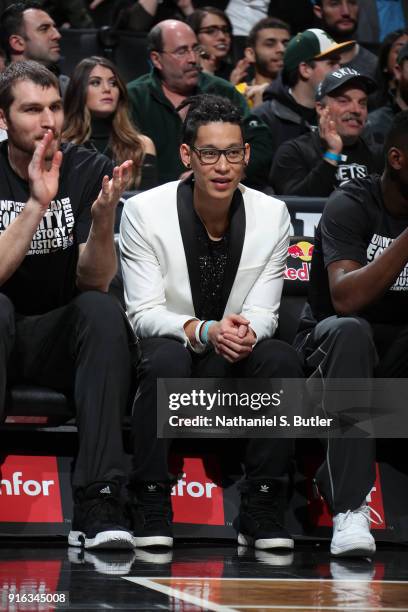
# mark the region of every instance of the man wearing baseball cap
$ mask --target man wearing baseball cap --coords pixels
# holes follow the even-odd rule
[[[283,142],[317,129],[318,121],[315,108],[315,98],[317,87],[327,73],[339,66],[341,53],[353,47],[355,43],[350,41],[338,45],[324,30],[310,29],[296,35],[288,44],[284,56],[284,62],[281,79],[277,79],[265,90],[263,103],[253,111],[269,126],[273,140],[272,155]]]
[[[316,98],[316,109],[319,116],[319,131],[312,134],[303,135],[282,145],[276,154],[271,173],[271,182],[277,194],[326,197],[337,187],[354,178],[362,178],[373,172],[382,171],[383,164],[381,147],[374,144],[369,136],[362,136],[367,120],[367,96],[376,89],[376,84],[371,78],[361,74],[355,70],[347,67],[337,69],[326,76],[318,88]]]
[[[376,142],[383,144],[390,129],[393,119],[400,111],[408,109],[408,43],[400,49],[397,58],[397,62],[393,70],[396,86],[395,96],[389,96],[387,103],[369,114],[368,123],[370,129]]]

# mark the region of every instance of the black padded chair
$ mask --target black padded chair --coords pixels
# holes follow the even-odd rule
[[[275,195],[276,198],[285,201],[291,218],[291,220],[295,235],[312,235],[317,226],[324,208],[327,198],[297,196]]]
[[[70,76],[78,62],[87,57],[94,55],[105,55],[103,47],[100,39],[99,30],[95,29],[72,29],[71,28],[61,30],[62,37],[60,42],[61,52],[60,68],[62,73]]]
[[[72,398],[64,394],[48,388],[29,385],[16,385],[7,390],[6,401],[6,408],[5,412],[6,416],[5,426],[13,424],[34,426],[33,425],[43,426],[57,426],[65,423],[73,418],[74,410],[74,406]]]
[[[150,64],[147,51],[146,34],[127,31],[116,31],[115,34],[117,38],[113,51],[112,59],[118,68],[123,79],[127,82],[131,81],[150,71]]]
[[[24,425],[54,426],[63,424],[72,420],[75,410],[73,397],[49,388],[25,384],[18,384],[7,389],[5,410],[6,418],[6,426],[13,424]],[[109,291],[121,304],[124,308],[123,283],[121,270],[119,263],[117,272],[111,283]],[[118,253],[118,237],[115,235],[115,245]]]

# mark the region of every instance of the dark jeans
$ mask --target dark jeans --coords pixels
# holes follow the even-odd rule
[[[305,361],[308,376],[327,378],[370,378],[374,376],[385,378],[408,377],[408,326],[375,325],[371,326],[365,319],[358,317],[342,317],[332,316],[320,321],[308,335],[305,331],[294,340]],[[320,490],[331,507],[333,513],[344,512],[349,509],[353,510],[360,506],[370,491],[375,482],[375,438],[330,438],[325,441],[326,449],[326,459],[318,471],[317,480]],[[371,397],[370,388],[355,393],[353,400],[354,406],[369,406]],[[341,394],[337,399],[330,395],[330,413],[341,418],[343,403]]]
[[[141,340],[142,358],[138,371],[139,386],[135,401],[133,413],[132,432],[134,455],[132,482],[161,481],[167,482],[171,479],[168,470],[168,454],[170,439],[157,439],[156,398],[156,378],[174,378],[203,377],[226,378],[230,377],[271,378],[303,378],[303,372],[300,361],[292,347],[282,341],[271,339],[265,340],[256,345],[252,353],[245,359],[235,364],[231,364],[212,350],[202,356],[193,355],[180,341],[167,338],[153,338]],[[243,459],[247,478],[254,479],[280,479],[286,475],[290,458],[293,452],[293,443],[291,439],[277,438],[275,439],[248,439],[246,446],[245,455]]]
[[[131,360],[130,345],[134,340],[120,305],[109,295],[101,292],[91,291],[81,294],[65,306],[37,316],[22,316],[15,313],[12,303],[6,296],[0,293],[0,416],[4,411],[6,382],[17,382],[49,387],[58,391],[73,394],[79,434],[79,451],[73,478],[73,487],[82,487],[97,481],[124,480],[124,460],[121,428],[123,415],[128,402],[131,377]]]

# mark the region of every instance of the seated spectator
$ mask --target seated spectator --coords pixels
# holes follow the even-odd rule
[[[408,112],[404,111],[396,116],[386,141],[386,167],[382,176],[377,175],[351,181],[331,195],[327,203],[317,230],[310,274],[309,303],[305,311],[295,343],[305,360],[308,375],[334,379],[367,379],[367,385],[355,387],[352,397],[358,414],[364,414],[363,408],[373,405],[368,383],[374,376],[383,379],[404,378],[408,377],[407,342],[408,305],[407,264],[408,240],[407,203],[408,149]],[[374,438],[356,439],[331,437],[324,464],[318,469],[317,480],[320,490],[332,508],[334,532],[330,552],[335,555],[373,555],[376,545],[370,531],[370,522],[377,522],[366,502],[375,481],[375,442]],[[324,393],[323,400],[331,415],[337,415],[340,422],[345,409],[343,394],[332,394],[329,399]],[[385,387],[386,411],[390,400]]]
[[[268,130],[260,120],[249,112],[244,97],[236,91],[234,86],[223,79],[201,72],[197,59],[200,49],[196,36],[188,25],[180,21],[168,20],[156,25],[148,35],[148,48],[153,69],[149,74],[142,76],[128,84],[129,97],[132,105],[132,115],[136,126],[153,140],[157,152],[160,183],[178,179],[185,169],[178,156],[178,147],[185,110],[178,112],[177,108],[185,98],[191,95],[209,92],[227,97],[239,106],[243,111],[245,136],[251,147],[251,159],[246,170],[246,181],[253,185],[265,185],[271,161],[271,142]]]
[[[341,43],[354,37],[356,33],[359,21],[359,0],[312,0],[314,4],[314,11],[320,27],[330,34],[337,42]],[[342,54],[341,65],[350,67],[374,79],[378,61],[376,55],[366,49],[357,43],[354,47]]]
[[[369,127],[375,142],[382,144],[384,143],[391,126],[394,117],[402,110],[408,110],[408,43],[400,51],[398,55],[397,62],[394,68],[396,87],[395,95],[382,107],[369,114]]]
[[[267,86],[269,85],[276,79],[283,67],[283,58],[286,47],[290,39],[290,29],[289,25],[277,19],[268,17],[261,20],[253,27],[248,37],[247,46],[245,49],[245,56],[254,71],[254,77],[244,82],[237,84],[236,88],[245,96],[251,109],[258,106],[263,102],[263,94]]]
[[[316,109],[319,115],[319,131],[312,134],[307,134],[282,144],[275,157],[271,174],[271,182],[276,193],[290,195],[325,197],[330,195],[333,190],[353,178],[361,178],[382,169],[382,149],[369,142],[362,136],[367,120],[367,104],[368,94],[376,90],[376,85],[374,81],[350,68],[341,68],[326,76],[319,88],[317,95]]]
[[[137,32],[149,32],[154,25],[168,19],[185,19],[194,12],[194,8],[192,0],[169,0],[165,2],[160,2],[160,0],[139,0],[135,2],[132,0],[126,0],[121,2],[115,20],[115,25],[118,29],[131,30]]]
[[[339,66],[340,52],[355,44],[350,42],[337,45],[323,30],[311,29],[295,36],[289,43],[285,52],[282,79],[277,78],[265,91],[264,96],[265,102],[255,109],[254,113],[268,125],[273,140],[272,151],[272,157],[283,142],[317,129],[318,120],[315,107],[317,87],[326,75]]]
[[[185,181],[169,183],[127,200],[122,219],[120,245],[127,308],[130,321],[141,342],[142,358],[132,428],[134,459],[130,487],[135,503],[134,533],[136,546],[172,545],[171,480],[168,463],[169,440],[157,438],[156,401],[157,377],[197,378],[206,377],[227,378],[232,377],[267,378],[280,389],[281,382],[274,379],[302,377],[302,369],[295,352],[289,345],[273,338],[277,325],[288,244],[290,220],[285,204],[262,193],[243,187],[240,183],[250,152],[249,144],[245,142],[240,111],[229,99],[204,94],[185,101],[189,108],[184,123],[179,154],[186,169],[192,170],[192,176]],[[242,458],[246,473],[242,484],[238,543],[259,548],[294,548],[293,540],[283,527],[283,512],[285,508],[289,461],[293,450],[293,442],[290,438],[270,439],[244,439]]]
[[[359,0],[361,18],[358,25],[357,34],[358,39],[365,43],[379,43],[384,41],[390,33],[401,28],[405,28],[408,24],[408,4],[403,0]]]
[[[126,189],[147,189],[157,185],[156,149],[150,138],[139,133],[132,123],[129,115],[126,85],[122,80],[115,65],[106,58],[92,56],[81,61],[76,67],[71,77],[64,102],[65,114],[65,122],[63,134],[63,141],[88,145],[111,158],[114,162],[119,164],[128,159],[133,160],[133,174]]]
[[[8,140],[0,144],[0,335],[0,418],[3,418],[7,380],[23,384],[29,383],[71,395],[74,399],[79,433],[79,450],[72,479],[74,503],[72,527],[68,539],[69,545],[88,548],[134,548],[133,536],[128,530],[121,500],[121,484],[126,480],[121,426],[129,395],[132,369],[130,348],[135,341],[124,313],[115,299],[106,292],[117,268],[113,231],[116,205],[127,182],[131,161],[113,169],[109,160],[98,153],[70,144],[60,146],[63,121],[63,105],[56,76],[36,61],[12,62],[0,76],[0,119],[8,134]]]
[[[230,59],[232,30],[232,26],[230,21],[226,14],[214,7],[209,6],[195,11],[188,17],[187,22],[196,34],[199,43],[202,49],[199,56],[199,61],[202,68],[206,72],[230,81],[235,85],[245,76],[248,67],[248,63],[246,59],[240,60],[235,68]]]
[[[44,65],[57,74],[62,94],[64,94],[69,81],[68,76],[60,74],[58,67],[58,62],[61,56],[59,43],[61,36],[54,21],[42,7],[41,3],[33,0],[29,0],[25,2],[17,2],[9,6],[0,17],[0,31],[1,43],[7,54],[7,58],[11,62],[27,60],[34,60]]]
[[[378,62],[376,79],[378,87],[378,93],[375,99],[375,105],[373,109],[383,106],[389,102],[394,97],[396,88],[396,83],[394,70],[396,65],[399,52],[404,45],[408,43],[408,29],[399,29],[389,34],[384,40],[379,50],[378,57]]]

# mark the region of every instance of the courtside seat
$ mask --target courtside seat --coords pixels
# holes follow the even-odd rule
[[[279,316],[279,325],[277,337],[287,342],[292,343],[296,333],[301,312],[307,297],[310,265],[314,238],[302,236],[293,236],[290,240],[283,292]],[[52,389],[30,385],[15,385],[8,390],[6,401],[6,407],[7,423],[19,423],[49,425],[62,424],[71,419],[74,413],[74,407],[72,398]],[[120,268],[111,285],[110,292],[123,304],[123,283]],[[133,196],[135,192],[128,192],[126,196]],[[116,235],[115,243],[118,250],[118,240]],[[121,210],[117,221],[120,221]]]
[[[291,236],[286,267],[284,285],[279,314],[279,325],[277,333],[278,338],[292,344],[296,334],[301,313],[304,305],[307,298],[310,272],[310,265],[314,244],[314,238],[305,236]]]
[[[11,387],[7,390],[5,411],[6,417],[6,425],[16,424],[23,425],[53,426],[63,424],[73,419],[75,412],[75,408],[73,398],[65,394],[46,387],[41,387],[33,385],[19,384]],[[119,270],[112,281],[109,292],[118,299],[124,308],[123,285],[121,270],[119,265]],[[118,236],[115,234],[115,245],[118,252]]]
[[[10,424],[14,423],[32,425],[55,425],[64,423],[72,418],[74,412],[73,399],[62,393],[49,388],[41,387],[30,385],[16,385],[7,391],[6,400],[6,423]]]

